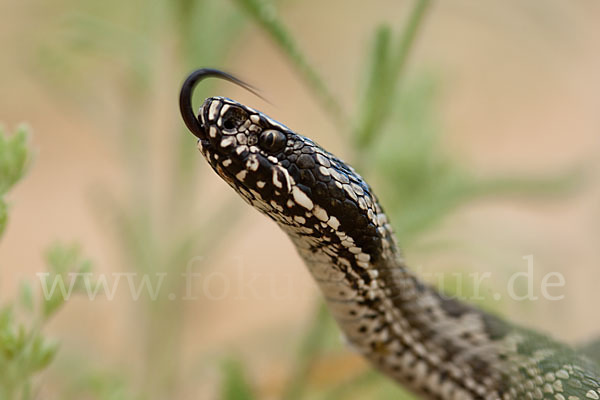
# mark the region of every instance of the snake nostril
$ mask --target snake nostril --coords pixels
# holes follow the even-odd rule
[[[230,107],[225,113],[222,118],[222,122],[224,130],[233,130],[237,128],[242,125],[247,118],[247,113],[239,107]]]
[[[233,129],[235,128],[235,124],[233,120],[232,119],[228,119],[224,121],[224,125],[223,125],[225,129]]]

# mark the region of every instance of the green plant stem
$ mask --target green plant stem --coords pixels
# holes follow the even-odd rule
[[[274,6],[266,0],[234,0],[237,4],[248,12],[265,30],[280,47],[292,62],[292,64],[297,70],[321,103],[326,110],[331,114],[340,130],[347,129],[349,122],[340,104],[331,92],[316,70],[310,65],[296,43],[292,35],[277,16]]]
[[[372,72],[368,92],[364,104],[365,112],[359,113],[361,121],[357,125],[357,130],[355,136],[356,149],[359,150],[368,147],[389,118],[393,103],[393,99],[400,81],[406,69],[407,61],[417,36],[418,31],[433,0],[416,0],[401,35],[395,57],[391,58],[387,49],[389,45],[389,31],[386,27],[380,28],[377,34]]]
[[[397,56],[393,65],[392,71],[397,80],[404,71],[408,57],[415,41],[419,27],[421,26],[427,11],[433,0],[417,0],[402,34],[398,50]]]
[[[356,126],[354,146],[357,151],[362,148],[370,144],[372,138],[384,116],[385,103],[391,100],[390,95],[393,91],[389,84],[390,76],[389,68],[391,63],[390,61],[391,45],[391,30],[387,24],[378,28],[376,34],[371,57],[372,63],[366,92],[363,99],[361,108],[357,114],[359,117],[359,121]]]

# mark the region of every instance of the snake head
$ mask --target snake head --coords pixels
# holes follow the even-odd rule
[[[381,249],[380,237],[388,231],[387,221],[368,185],[352,168],[308,138],[299,134],[264,114],[228,98],[220,97],[209,97],[203,103],[197,116],[193,114],[191,103],[191,92],[198,81],[206,77],[218,77],[249,88],[235,77],[216,70],[202,69],[191,74],[183,85],[180,97],[180,106],[183,118],[190,131],[198,138],[198,147],[213,169],[249,204],[275,221],[293,237],[302,237],[307,248],[320,248],[324,242],[336,243],[359,262],[366,263],[364,250],[375,256]]]
[[[227,98],[212,97],[205,100],[200,110],[198,120],[205,134],[198,142],[200,150],[214,170],[250,204],[276,221],[283,227],[323,235],[343,231],[358,237],[375,237],[378,225],[376,201],[372,196],[369,187],[352,168],[308,138],[295,132],[264,114]]]
[[[198,119],[204,133],[198,142],[198,147],[214,170],[231,186],[255,207],[261,203],[276,204],[289,196],[293,189],[293,180],[284,165],[290,165],[285,160],[290,153],[295,134],[288,128],[257,111],[227,98],[219,97],[212,97],[205,100],[200,110]]]

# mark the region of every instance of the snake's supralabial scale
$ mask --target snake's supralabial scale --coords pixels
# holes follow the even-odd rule
[[[472,306],[444,296],[414,275],[406,265],[387,217],[370,187],[350,166],[312,141],[258,111],[227,98],[213,97],[205,99],[196,117],[192,108],[191,95],[196,84],[205,77],[218,77],[248,87],[232,76],[217,70],[203,69],[193,72],[183,85],[180,100],[181,113],[187,126],[198,139],[198,147],[214,171],[250,205],[276,222],[290,238],[321,289],[331,311],[350,345],[383,373],[425,399],[551,399],[555,400],[600,399],[600,374],[598,365],[564,345],[545,336],[511,324]]]

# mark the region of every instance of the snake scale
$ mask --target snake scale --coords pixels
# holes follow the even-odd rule
[[[210,165],[247,203],[276,222],[290,238],[325,296],[329,308],[350,345],[383,373],[425,399],[551,399],[555,400],[600,399],[600,372],[597,364],[567,346],[535,332],[514,325],[465,303],[446,297],[414,275],[408,268],[396,242],[389,221],[369,185],[350,166],[312,141],[258,111],[227,98],[211,97],[205,100],[196,117],[192,107],[191,93],[198,82],[207,77],[219,77],[252,90],[237,78],[218,70],[202,69],[192,73],[183,85],[180,97],[181,112],[186,125],[198,139],[198,147]]]

